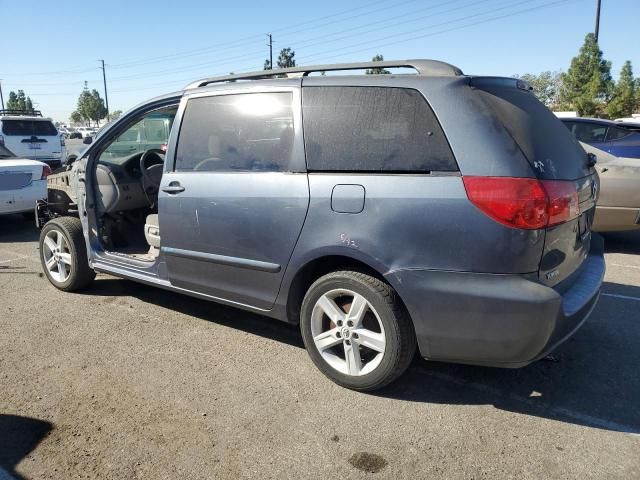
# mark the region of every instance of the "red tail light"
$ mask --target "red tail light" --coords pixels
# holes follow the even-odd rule
[[[477,207],[487,215],[500,223],[513,228],[530,229],[539,229],[569,221],[580,215],[577,191],[574,182],[542,180],[527,178],[499,177],[464,177],[463,179],[468,198]]]
[[[46,166],[43,166],[41,180],[43,180],[47,178],[48,176],[52,174],[52,170],[48,165],[44,165]]]

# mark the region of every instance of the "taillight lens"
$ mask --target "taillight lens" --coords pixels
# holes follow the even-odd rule
[[[52,174],[52,170],[48,165],[44,165],[46,166],[43,166],[41,180],[43,180],[47,178],[48,176]]]
[[[570,181],[565,181],[543,180],[542,183],[546,191],[549,198],[549,207],[548,205],[549,219],[548,226],[558,225],[577,218],[580,214],[579,202],[577,188],[575,183]]]
[[[577,191],[575,183],[570,181],[540,180],[528,178],[500,177],[464,177],[463,179],[468,198],[477,207],[487,215],[500,223],[513,228],[528,229],[539,229],[559,224],[573,219],[580,215]]]
[[[65,145],[65,140],[64,135],[60,135],[60,143],[61,147],[64,147]]]

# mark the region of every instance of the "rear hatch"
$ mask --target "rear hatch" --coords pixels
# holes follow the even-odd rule
[[[2,119],[2,129],[0,133],[6,146],[18,156],[36,160],[49,164],[50,167],[55,168],[59,167],[61,163],[62,151],[62,140],[57,130],[51,121],[47,119],[13,117],[9,118],[6,117]]]
[[[550,208],[558,213],[555,219],[551,219],[546,229],[545,243],[538,273],[541,282],[549,286],[555,286],[569,277],[578,269],[590,251],[591,241],[591,226],[595,211],[595,205],[599,190],[599,180],[591,158],[562,123],[530,92],[526,83],[519,80],[506,78],[480,78],[471,78],[471,84],[495,114],[499,121],[516,143],[530,164],[536,177],[543,185],[551,201]]]

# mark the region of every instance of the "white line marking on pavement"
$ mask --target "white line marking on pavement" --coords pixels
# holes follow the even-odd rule
[[[624,295],[608,293],[603,293],[600,295],[610,297],[623,299],[627,300],[640,301],[640,297],[636,297]]]
[[[627,265],[614,263],[611,263],[608,265],[613,266],[627,268],[629,268],[640,269],[640,266],[631,265]]]

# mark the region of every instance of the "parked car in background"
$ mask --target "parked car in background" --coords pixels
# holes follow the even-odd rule
[[[595,308],[605,268],[601,241],[590,233],[599,185],[592,158],[520,79],[466,76],[455,66],[432,60],[408,60],[294,68],[198,80],[181,91],[144,102],[113,123],[84,151],[67,171],[51,177],[50,204],[39,205],[41,266],[50,282],[57,288],[69,292],[88,286],[98,271],[256,312],[300,326],[305,345],[313,363],[335,383],[358,390],[375,390],[403,374],[417,351],[427,359],[502,367],[519,367],[540,359],[574,333]],[[313,72],[395,67],[413,67],[418,75],[308,76]],[[168,134],[168,148],[156,148]]]
[[[624,231],[640,229],[640,163],[634,159],[626,158],[619,158],[585,143],[582,143],[584,149],[597,157],[596,169],[600,179],[600,192],[592,229],[599,232]]]
[[[18,157],[36,160],[43,162],[55,169],[61,166],[62,160],[66,157],[65,142],[54,125],[51,119],[42,117],[39,111],[22,112],[15,110],[0,110],[0,144],[3,144]]]
[[[581,118],[561,118],[561,120],[580,142],[586,143],[598,149],[606,152],[618,157],[635,158],[640,158],[640,123],[622,122],[616,122],[603,119]]]
[[[82,136],[81,138],[84,138],[93,136],[95,132],[95,129],[91,127],[77,127],[75,132],[79,132]]]
[[[75,129],[72,130],[70,130],[69,135],[69,139],[82,139],[83,137],[83,133]]]
[[[37,201],[47,198],[47,185],[46,178],[51,172],[51,168],[43,162],[27,159],[22,159],[13,154],[6,146],[0,145],[0,214],[23,213],[35,219],[35,206]]]

